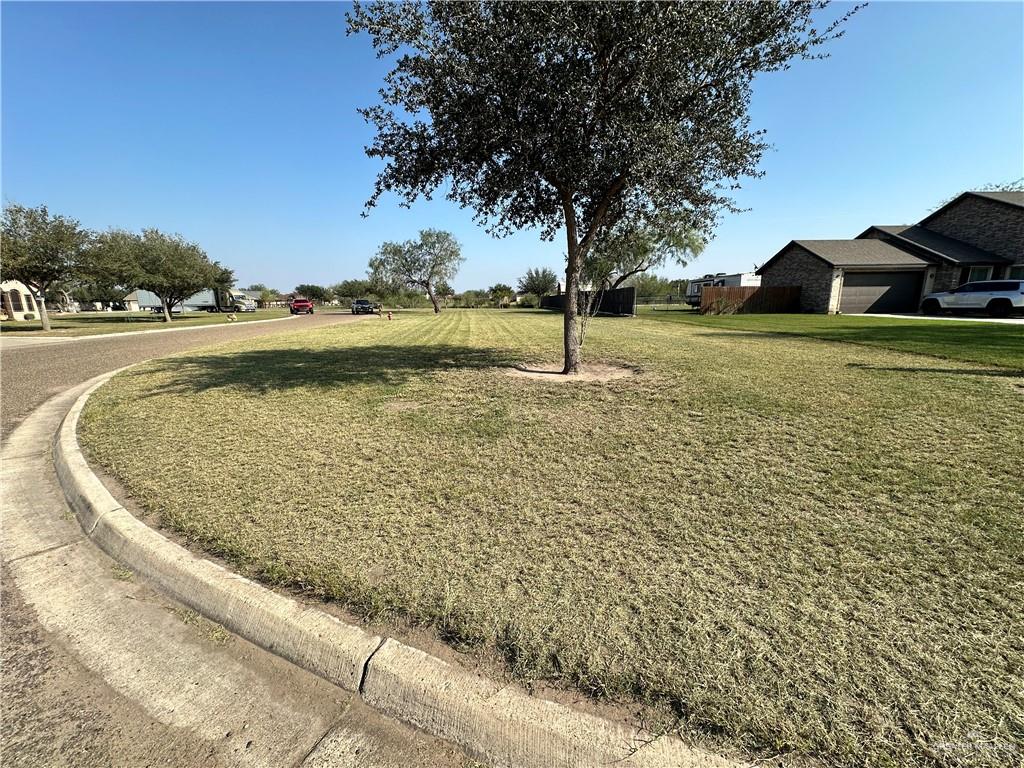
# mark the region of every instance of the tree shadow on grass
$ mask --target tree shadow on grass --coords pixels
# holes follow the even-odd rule
[[[129,372],[129,375],[147,376],[153,371],[172,375],[169,381],[149,391],[150,396],[169,394],[194,394],[227,387],[261,393],[307,387],[328,389],[365,384],[399,385],[422,374],[486,369],[514,364],[511,351],[448,345],[404,346],[373,345],[324,349],[299,348],[254,350],[227,354],[195,355],[160,360],[142,370]]]
[[[861,370],[919,374],[958,375],[1015,378],[1024,377],[1024,371],[1007,368],[947,368],[904,366],[881,366],[862,363],[848,363],[847,367]]]

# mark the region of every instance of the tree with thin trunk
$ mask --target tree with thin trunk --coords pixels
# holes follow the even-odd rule
[[[636,276],[662,266],[669,260],[684,267],[702,252],[706,244],[705,237],[691,227],[685,216],[681,217],[670,211],[652,217],[651,221],[637,223],[621,221],[597,239],[584,264],[584,276],[597,288],[615,290]]]
[[[759,175],[758,162],[767,145],[751,126],[748,111],[755,75],[786,69],[795,58],[821,58],[820,45],[842,34],[837,27],[856,10],[856,6],[818,31],[814,18],[828,3],[769,0],[757,2],[588,3],[584,2],[356,3],[348,17],[349,33],[367,32],[379,57],[392,57],[393,67],[380,91],[380,103],[360,111],[377,131],[368,155],[386,160],[367,205],[370,209],[387,191],[401,195],[405,206],[447,184],[447,198],[474,211],[496,236],[535,226],[549,240],[563,229],[566,242],[565,316],[563,326],[564,372],[575,373],[579,369],[578,291],[585,260],[597,237],[621,220],[642,221],[664,211],[685,213],[695,231],[710,232],[722,210],[736,210],[727,192],[742,177]]]
[[[32,208],[12,203],[5,207],[3,214],[2,267],[5,278],[18,280],[30,288],[36,295],[42,329],[47,332],[51,327],[46,305],[46,294],[50,287],[76,277],[81,268],[82,261],[93,235],[79,226],[79,221],[59,215],[50,215],[46,205]]]
[[[442,283],[449,283],[455,276],[464,259],[458,242],[449,232],[431,229],[421,230],[419,240],[409,240],[403,243],[386,242],[381,245],[376,256],[369,260],[369,281],[375,285],[389,285],[399,284],[423,289],[431,301],[435,314],[441,311],[437,288]]]
[[[520,293],[534,294],[540,297],[554,293],[558,284],[558,278],[554,271],[548,268],[529,268],[524,276],[519,279],[518,286]]]

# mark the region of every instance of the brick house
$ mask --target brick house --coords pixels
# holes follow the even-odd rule
[[[965,192],[915,225],[871,226],[852,240],[793,240],[757,270],[764,286],[800,286],[802,311],[825,313],[898,312],[917,311],[922,297],[928,293],[947,290],[967,282],[1003,278],[1024,278],[1024,192]]]

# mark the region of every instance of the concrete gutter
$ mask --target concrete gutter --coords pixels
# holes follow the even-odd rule
[[[259,585],[181,547],[135,518],[114,498],[89,467],[79,447],[76,434],[78,419],[89,396],[119,370],[94,378],[68,412],[55,438],[54,455],[59,481],[85,533],[106,553],[149,579],[174,598],[244,638],[349,691],[357,692],[365,702],[386,714],[459,745],[478,758],[496,766],[580,768],[613,764],[632,767],[735,768],[741,764],[689,747],[672,735],[652,740],[649,734],[526,693],[459,669],[435,657],[390,638],[381,638]]]

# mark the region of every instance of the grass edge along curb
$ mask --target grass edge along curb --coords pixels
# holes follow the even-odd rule
[[[460,670],[437,658],[391,639],[369,634],[326,613],[261,586],[175,544],[133,516],[111,494],[89,467],[77,441],[77,423],[89,396],[123,368],[93,378],[66,415],[54,439],[54,458],[58,479],[85,534],[113,559],[155,582],[162,591],[243,638],[353,693],[385,714],[457,744],[476,757],[497,766],[563,766],[575,768],[603,765],[687,768],[738,768],[741,764],[685,745],[673,735],[651,740],[650,735]]]

